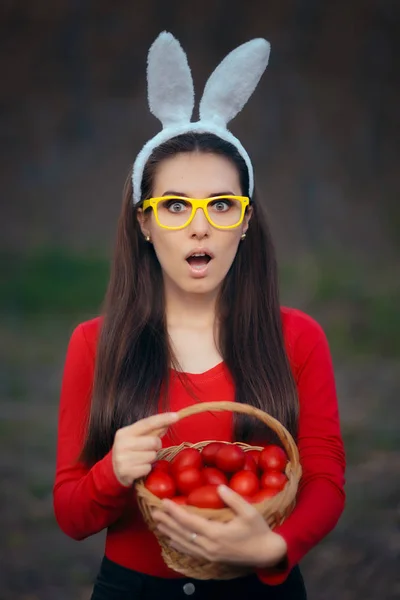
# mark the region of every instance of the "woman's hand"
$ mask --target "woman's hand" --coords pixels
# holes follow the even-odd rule
[[[161,436],[165,434],[169,426],[174,423],[179,419],[177,413],[162,413],[142,419],[131,425],[121,428],[116,432],[112,449],[112,462],[115,475],[120,483],[124,486],[128,487],[132,485],[135,480],[148,474],[151,470],[151,465],[156,458],[157,451],[162,448]]]
[[[188,512],[183,508],[168,500],[162,500],[167,513],[157,510],[152,513],[158,524],[158,530],[170,539],[170,545],[179,551],[209,561],[245,565],[262,568],[275,566],[284,558],[287,552],[287,546],[285,541],[280,535],[273,532],[255,508],[232,490],[224,486],[219,486],[218,490],[222,499],[237,514],[229,523],[222,523],[211,521]]]

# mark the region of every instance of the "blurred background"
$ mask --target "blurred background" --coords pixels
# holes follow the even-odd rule
[[[253,37],[264,36],[272,43],[270,64],[248,106],[230,125],[253,157],[260,196],[268,209],[279,257],[283,303],[303,309],[319,321],[327,333],[333,355],[348,462],[346,511],[335,529],[302,563],[311,600],[388,600],[400,597],[399,558],[400,473],[399,398],[400,369],[399,204],[400,6],[398,0],[355,0],[330,3],[319,0],[203,0],[199,2],[113,0],[2,1],[0,11],[0,63],[1,67],[0,116],[2,147],[0,217],[1,292],[0,297],[0,524],[0,600],[87,600],[103,551],[103,534],[79,543],[65,537],[54,522],[51,493],[54,471],[57,413],[61,376],[69,335],[78,322],[98,314],[107,281],[123,185],[138,150],[160,127],[147,108],[145,70],[148,47],[164,28],[178,37],[187,53],[199,99],[207,77],[228,51]]]

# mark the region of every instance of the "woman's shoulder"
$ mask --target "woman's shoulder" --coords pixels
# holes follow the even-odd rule
[[[292,354],[296,348],[296,352],[311,351],[314,346],[322,341],[326,343],[326,335],[321,325],[315,318],[304,312],[298,309],[287,307],[281,307],[281,312],[283,331],[285,341],[288,351]]]
[[[70,344],[76,347],[80,346],[84,346],[89,348],[91,352],[95,355],[99,335],[103,317],[99,316],[77,324],[74,329],[71,336]]]

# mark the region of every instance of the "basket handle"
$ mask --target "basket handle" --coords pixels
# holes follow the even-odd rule
[[[255,407],[245,404],[227,401],[218,401],[214,402],[208,402],[198,403],[178,411],[179,420],[200,413],[210,411],[215,412],[228,411],[246,414],[257,418],[270,428],[277,434],[283,445],[289,458],[292,469],[296,471],[300,469],[300,462],[298,448],[290,432],[275,418],[263,411]]]

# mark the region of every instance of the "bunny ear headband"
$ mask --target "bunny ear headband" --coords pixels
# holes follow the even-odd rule
[[[162,123],[163,129],[145,144],[134,162],[132,175],[133,193],[133,201],[136,205],[141,199],[141,187],[144,168],[154,149],[173,137],[189,132],[212,133],[235,146],[247,165],[249,177],[249,186],[248,195],[252,197],[254,186],[254,179],[252,163],[246,151],[238,139],[227,129],[227,125],[241,110],[255,89],[268,63],[271,44],[262,38],[254,39],[238,47],[227,55],[208,79],[200,103],[200,119],[196,122],[190,122],[194,106],[194,91],[192,78],[186,55],[176,38],[171,33],[163,32],[156,39],[149,50],[147,71],[148,89],[148,98],[150,110]]]

